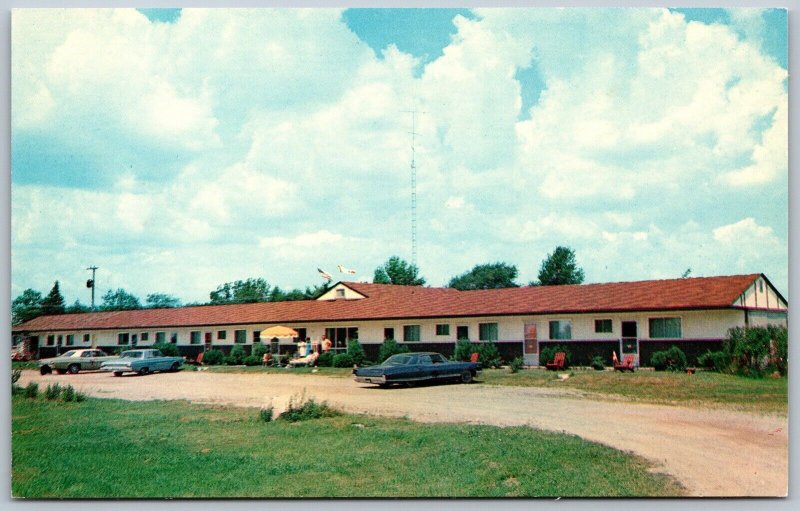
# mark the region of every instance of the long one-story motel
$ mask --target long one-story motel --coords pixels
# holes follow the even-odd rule
[[[416,351],[436,351],[451,356],[457,339],[468,339],[475,343],[494,342],[505,361],[522,355],[528,365],[538,365],[541,348],[554,342],[569,346],[576,364],[586,364],[596,354],[610,361],[612,353],[636,355],[637,364],[648,365],[652,352],[678,345],[691,361],[707,350],[719,349],[730,328],[774,324],[787,326],[787,301],[763,274],[560,286],[542,286],[466,291],[444,288],[341,282],[334,284],[315,300],[187,307],[41,316],[13,328],[14,336],[27,338],[43,357],[74,347],[118,348],[122,346],[148,346],[158,342],[175,343],[183,355],[193,356],[211,348],[228,351],[237,343],[249,351],[260,338],[260,331],[275,325],[289,326],[298,332],[298,339],[281,339],[281,352],[291,351],[299,338],[318,340],[324,335],[333,341],[334,350],[343,350],[356,338],[364,348],[368,359],[375,360],[382,341],[392,338]]]

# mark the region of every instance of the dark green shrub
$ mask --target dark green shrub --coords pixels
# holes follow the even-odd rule
[[[565,352],[565,361],[564,368],[569,368],[571,365],[571,353],[567,346],[561,345],[549,345],[541,348],[539,356],[539,362],[540,366],[545,366],[546,363],[553,362],[556,353],[561,352]]]
[[[358,365],[362,365],[365,357],[365,353],[362,346],[358,341],[353,339],[348,342],[347,353],[350,357],[353,364]]]
[[[677,346],[673,345],[667,350],[654,352],[651,357],[650,364],[658,371],[668,370],[673,371],[684,371],[687,366],[687,360],[685,354]]]
[[[338,368],[347,367],[351,367],[354,363],[352,357],[347,353],[342,353],[334,356],[333,359],[333,366]]]
[[[208,365],[222,365],[225,361],[225,357],[224,353],[220,350],[214,349],[205,352],[202,360],[203,364]]]
[[[157,343],[153,345],[153,349],[159,349],[164,356],[179,356],[179,350],[175,344],[167,343]]]
[[[730,353],[723,351],[709,351],[697,357],[697,362],[698,366],[711,370],[722,372],[726,372],[730,371],[731,363],[731,357]]]
[[[33,382],[29,382],[29,383],[24,389],[24,394],[26,398],[37,399],[39,391],[39,387],[37,383]]]
[[[261,358],[255,355],[250,355],[245,357],[243,361],[244,365],[249,366],[257,366],[261,364],[262,362]]]
[[[484,368],[498,368],[501,366],[502,362],[499,352],[495,344],[491,342],[486,342],[478,345],[477,350],[479,357],[479,361]]]
[[[14,385],[18,382],[21,377],[22,372],[21,369],[13,369],[11,375],[12,386],[13,385]]]
[[[318,367],[332,367],[333,365],[334,355],[330,352],[324,352],[319,355],[317,362]]]
[[[234,345],[225,360],[227,365],[242,365],[246,356],[246,353],[241,345]]]
[[[62,400],[66,402],[70,402],[74,401],[75,397],[75,392],[74,388],[70,385],[67,385],[62,391],[61,396]]]
[[[455,361],[469,361],[473,352],[478,352],[477,346],[473,345],[468,339],[459,339],[455,345],[454,352],[452,358]]]
[[[76,391],[74,397],[76,402],[81,402],[85,401],[87,397],[86,394],[82,393],[83,392]]]
[[[259,415],[260,419],[264,422],[271,422],[273,419],[274,410],[272,406],[267,406],[269,407],[263,408],[260,410]]]
[[[511,373],[516,373],[520,371],[524,365],[524,361],[522,357],[516,357],[510,362],[509,366]]]
[[[777,369],[782,376],[788,375],[788,329],[783,326],[768,325],[768,329],[772,343],[770,356],[772,365]]]
[[[407,346],[399,344],[393,339],[389,339],[384,341],[379,350],[378,361],[381,363],[393,355],[403,353],[407,353],[409,350]]]
[[[602,357],[598,355],[593,357],[590,364],[591,367],[596,370],[601,371],[605,369],[605,363]]]
[[[302,398],[296,403],[291,399],[287,410],[280,414],[278,419],[293,422],[316,419],[340,415],[340,413],[328,406],[325,402],[318,404],[312,399],[306,401]]]
[[[255,356],[260,360],[262,360],[264,354],[269,351],[268,347],[261,343],[262,342],[258,342],[253,345],[251,354]]]
[[[52,385],[48,385],[45,391],[45,398],[48,400],[56,400],[60,396],[62,389],[60,384],[56,383]]]

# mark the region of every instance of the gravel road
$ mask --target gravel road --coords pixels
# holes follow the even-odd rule
[[[527,426],[569,433],[619,449],[636,453],[654,462],[658,471],[674,475],[694,496],[785,496],[788,490],[788,419],[784,416],[772,416],[716,409],[702,409],[600,400],[573,390],[491,386],[482,384],[429,386],[385,389],[357,383],[350,379],[305,374],[215,373],[205,371],[114,377],[108,373],[82,373],[78,375],[42,375],[27,369],[19,383],[24,386],[30,381],[37,381],[41,388],[50,383],[68,384],[92,396],[133,400],[184,399],[198,403],[261,407],[273,404],[277,413],[285,408],[290,398],[302,394],[349,412],[408,418],[424,422],[452,422],[506,426]]]

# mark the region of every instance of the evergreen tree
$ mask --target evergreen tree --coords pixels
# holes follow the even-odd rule
[[[425,285],[425,279],[418,276],[419,269],[416,265],[408,263],[397,256],[392,256],[381,266],[375,269],[373,282],[383,284],[412,285]]]
[[[581,284],[584,280],[584,271],[577,265],[574,250],[568,247],[558,246],[553,253],[548,255],[541,265],[538,276],[539,282],[531,285],[550,285]]]
[[[12,324],[17,325],[35,318],[42,314],[41,308],[43,299],[42,294],[38,291],[28,288],[22,294],[14,299],[12,303]]]
[[[44,315],[52,315],[65,313],[65,302],[64,297],[60,294],[59,282],[55,281],[54,286],[46,297],[42,300],[41,307],[41,313]]]

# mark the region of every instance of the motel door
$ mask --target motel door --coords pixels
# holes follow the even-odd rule
[[[205,346],[205,351],[207,351],[211,349],[213,337],[213,332],[205,332],[204,336]]]
[[[621,331],[622,337],[620,341],[620,363],[625,355],[634,355],[634,365],[638,367],[639,363],[638,336],[638,326],[636,321],[621,321]]]
[[[526,323],[524,326],[524,364],[531,366],[539,364],[537,331],[535,323]]]

